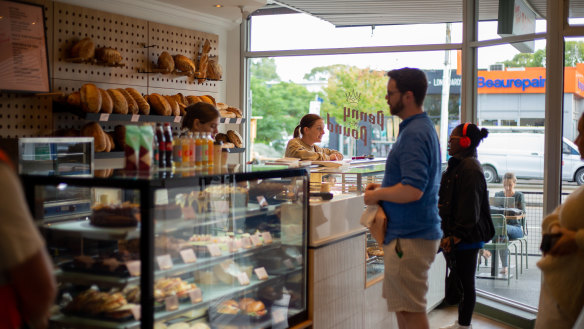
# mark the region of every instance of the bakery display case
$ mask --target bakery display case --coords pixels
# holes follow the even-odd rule
[[[291,327],[307,320],[307,236],[308,178],[307,171],[301,168],[289,169],[275,167],[247,166],[239,172],[216,174],[182,171],[169,177],[168,173],[127,174],[120,170],[108,178],[31,175],[25,174],[21,176],[31,211],[46,240],[47,247],[53,258],[59,289],[51,320],[52,328],[282,328]],[[59,202],[67,209],[70,195],[87,199],[90,209],[63,217],[46,217],[48,202]]]

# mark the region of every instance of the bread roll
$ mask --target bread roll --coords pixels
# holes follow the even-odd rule
[[[241,118],[242,116],[242,112],[239,108],[233,107],[228,107],[226,110],[226,111],[234,113],[237,116],[235,117]]]
[[[81,107],[81,99],[80,92],[78,91],[76,91],[72,93],[67,97],[67,103],[72,106],[79,107]]]
[[[220,110],[220,116],[226,118],[235,118],[237,117],[235,113],[225,110]]]
[[[190,75],[194,75],[195,71],[196,71],[195,66],[192,60],[189,58],[185,56],[181,55],[176,55],[175,54],[174,59],[175,68],[180,71],[184,72],[188,72]]]
[[[203,101],[197,96],[186,96],[186,97],[188,104],[186,105],[192,105]]]
[[[175,67],[174,59],[172,57],[167,51],[163,51],[158,58],[157,65],[158,63],[158,68],[161,69],[166,70],[167,73],[170,73],[174,71]]]
[[[175,99],[171,96],[165,95],[165,98],[169,104],[171,109],[171,115],[176,116],[180,115],[180,109],[178,104]]]
[[[153,93],[149,95],[148,99],[152,108],[153,109],[155,114],[166,116],[168,116],[172,114],[172,110],[170,105],[166,99],[162,96],[161,95],[156,93]]]
[[[95,53],[97,59],[109,65],[116,65],[121,63],[123,58],[122,57],[121,53],[117,50],[113,48],[107,47],[101,47],[103,48],[98,48]]]
[[[241,148],[243,147],[242,138],[240,134],[236,131],[232,130],[228,130],[227,133],[228,138],[229,136],[229,141],[234,144],[237,148]]]
[[[118,88],[117,90],[124,96],[128,105],[128,114],[137,114],[139,113],[139,109],[138,105],[134,99],[126,90],[122,88]]]
[[[128,104],[125,97],[124,96],[119,90],[113,89],[108,89],[107,91],[108,93],[111,97],[114,105],[113,108],[113,113],[122,114],[128,114]]]
[[[81,136],[88,137],[94,137],[94,152],[102,152],[106,149],[107,145],[107,138],[105,133],[101,127],[97,122],[90,122],[84,126],[81,130]]]
[[[101,108],[102,101],[100,92],[97,86],[93,84],[84,84],[81,88],[80,93],[81,103],[82,109],[86,112],[93,113],[97,113]]]
[[[92,40],[88,36],[75,44],[71,49],[71,58],[82,60],[88,60],[93,58],[95,54],[95,46]]]
[[[204,96],[199,96],[199,97],[202,101],[213,105],[216,106],[216,102],[214,98],[215,97],[213,97],[209,95],[202,95]]]
[[[103,89],[99,88],[102,100],[102,103],[100,112],[105,113],[112,113],[113,109],[113,101],[109,94]]]
[[[125,90],[127,91],[136,102],[138,106],[140,115],[141,114],[148,115],[150,112],[150,106],[146,100],[136,89],[132,88],[126,88]]]
[[[218,103],[217,101],[216,106],[219,111],[223,110],[227,110],[227,109],[229,106],[227,104],[219,102]]]

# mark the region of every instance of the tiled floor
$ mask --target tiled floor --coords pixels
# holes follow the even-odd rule
[[[430,329],[437,329],[454,323],[457,319],[458,315],[457,306],[450,306],[435,309],[429,313],[429,317]],[[495,321],[479,314],[475,313],[472,319],[472,325],[473,329],[510,329],[514,328],[514,327]]]

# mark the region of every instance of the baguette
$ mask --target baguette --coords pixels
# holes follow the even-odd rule
[[[124,96],[119,90],[113,89],[108,89],[107,91],[110,96],[111,96],[113,103],[113,113],[122,114],[128,114],[128,104],[125,97]]]
[[[105,113],[112,113],[113,109],[113,101],[109,94],[103,89],[99,88],[102,100],[102,103],[100,112]]]
[[[132,88],[126,88],[125,90],[127,91],[136,102],[138,106],[140,115],[141,114],[148,115],[150,112],[150,106],[146,100],[136,89]]]
[[[81,88],[80,92],[80,96],[82,109],[86,112],[93,113],[97,113],[101,108],[102,103],[101,94],[97,86],[93,84],[84,84]]]
[[[117,90],[124,96],[128,105],[128,114],[137,114],[139,113],[139,109],[138,105],[134,99],[126,90],[122,88],[118,88]]]

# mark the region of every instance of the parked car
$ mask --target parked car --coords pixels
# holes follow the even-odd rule
[[[543,179],[544,173],[544,134],[540,133],[501,133],[495,132],[490,134],[478,147],[478,158],[483,167],[485,178],[488,183],[500,181],[501,177],[507,172],[514,172],[517,178],[536,179]],[[569,140],[563,137],[562,154],[562,180],[567,181],[576,181],[578,185],[584,184],[584,161],[582,161],[576,146]]]

